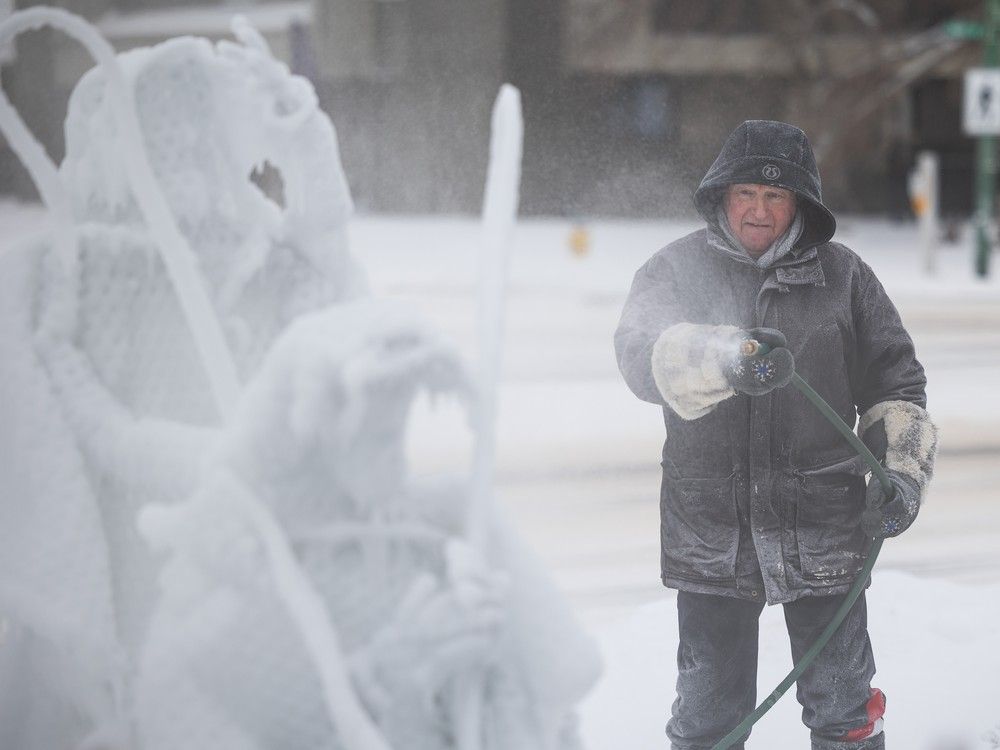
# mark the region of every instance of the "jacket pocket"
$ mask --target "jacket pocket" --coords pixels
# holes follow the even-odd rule
[[[739,540],[739,527],[734,494],[734,476],[714,478],[681,478],[664,471],[661,493],[661,560],[664,575],[692,579],[734,580],[736,559]]]
[[[869,541],[860,526],[865,500],[865,485],[863,476],[855,470],[857,463],[853,460],[825,468],[796,472],[795,535],[801,573],[806,578],[817,580],[838,580],[855,576],[863,565],[866,557]]]

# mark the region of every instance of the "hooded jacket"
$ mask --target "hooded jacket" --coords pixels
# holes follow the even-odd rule
[[[756,398],[735,393],[724,377],[715,341],[729,341],[737,330],[766,326],[783,331],[795,358],[796,369],[849,425],[877,404],[905,402],[923,413],[926,377],[895,308],[869,266],[844,245],[831,241],[836,221],[822,202],[819,176],[811,148],[802,131],[784,123],[750,120],[733,132],[695,194],[695,203],[708,226],[660,249],[637,271],[614,338],[619,367],[631,391],[643,399],[662,406],[666,430],[660,500],[662,581],[669,587],[775,603],[846,591],[863,564],[870,544],[859,525],[865,497],[864,463],[837,432],[796,389],[785,387]],[[803,225],[793,247],[764,268],[734,250],[719,228],[717,210],[726,186],[735,183],[773,184],[794,191]]]

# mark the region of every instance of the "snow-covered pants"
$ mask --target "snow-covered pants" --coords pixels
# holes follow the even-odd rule
[[[764,604],[734,598],[680,591],[677,598],[679,631],[677,695],[666,730],[673,750],[709,750],[755,708],[758,650],[758,620]],[[870,685],[875,669],[867,628],[866,602],[863,593],[827,645],[797,682],[797,698],[803,708],[802,720],[811,731],[813,750],[881,750],[884,746],[883,733],[858,741],[843,741],[847,733],[869,724]],[[844,595],[806,597],[783,605],[794,661],[798,661],[825,628],[844,599]],[[732,747],[743,749],[742,742]]]

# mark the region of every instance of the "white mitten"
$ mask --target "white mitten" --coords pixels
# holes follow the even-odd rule
[[[708,414],[716,404],[736,394],[725,370],[738,352],[742,334],[741,328],[725,325],[718,326],[687,323],[680,323],[663,330],[654,345],[652,355],[652,374],[657,387],[667,404],[683,419],[693,420]]]

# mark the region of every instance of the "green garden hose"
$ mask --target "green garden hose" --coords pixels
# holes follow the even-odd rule
[[[767,712],[810,665],[839,627],[865,587],[882,546],[883,539],[875,538],[865,563],[845,599],[829,624],[800,660],[767,698],[737,726],[715,745],[711,750],[726,750],[738,742],[763,715]],[[881,464],[851,428],[809,384],[797,374],[793,373],[791,382],[826,418],[847,440],[868,464],[889,498],[894,494],[893,485]],[[766,343],[748,342],[755,345],[753,353],[766,354],[770,348]]]

